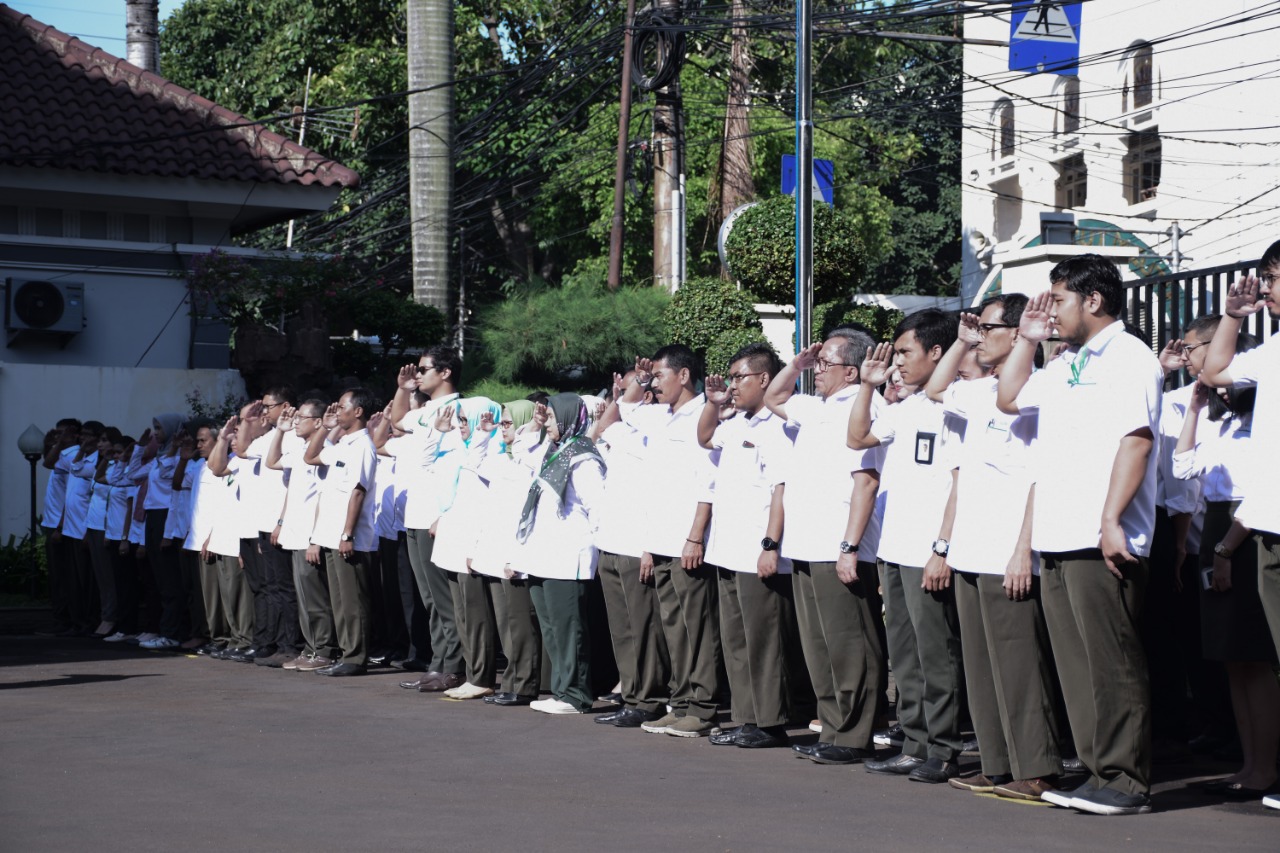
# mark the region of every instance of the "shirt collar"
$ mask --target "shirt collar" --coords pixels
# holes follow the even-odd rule
[[[860,383],[854,383],[838,391],[829,397],[823,398],[824,402],[833,403],[840,402],[844,402],[855,396],[860,390]]]
[[[1080,348],[1096,355],[1101,353],[1111,341],[1115,340],[1117,336],[1125,334],[1125,324],[1118,319],[1096,334]]]
[[[367,428],[363,428],[355,432],[344,435],[339,441],[339,444],[350,444],[362,436],[368,435]]]

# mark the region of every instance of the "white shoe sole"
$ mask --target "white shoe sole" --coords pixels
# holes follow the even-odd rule
[[[1064,808],[1072,808],[1073,797],[1072,792],[1054,791],[1046,791],[1041,794],[1042,800],[1056,806]]]
[[[1105,816],[1118,816],[1149,813],[1151,809],[1149,804],[1133,807],[1122,807],[1108,806],[1081,798],[1072,798],[1069,803],[1070,807],[1079,811]]]
[[[693,732],[679,730],[669,727],[665,731],[666,734],[676,737],[689,738],[695,738],[706,737],[710,735],[711,730],[709,729],[703,731]]]
[[[1262,799],[1262,804],[1266,807],[1274,809],[1280,809],[1280,797],[1268,796]]]
[[[653,733],[668,733],[668,726],[655,726],[648,723],[641,724],[641,729],[646,732]]]
[[[821,733],[823,729],[821,723],[816,724],[812,723],[807,728],[812,732],[817,733]]]

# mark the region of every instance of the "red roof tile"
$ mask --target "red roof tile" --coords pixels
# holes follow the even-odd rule
[[[164,79],[16,11],[0,3],[0,164],[148,176],[351,187],[360,183],[356,172]]]

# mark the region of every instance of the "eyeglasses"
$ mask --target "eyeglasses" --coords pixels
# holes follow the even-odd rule
[[[1188,345],[1184,344],[1181,349],[1181,354],[1184,356],[1188,356],[1196,349],[1205,346],[1212,341],[1202,341],[1201,343]]]
[[[820,372],[824,372],[836,366],[852,366],[841,362],[827,360],[823,358],[818,358],[815,363],[816,370]]]
[[[1269,288],[1274,286],[1280,277],[1280,274],[1259,274],[1258,278],[1261,283]]]
[[[765,371],[759,371],[750,373],[730,374],[728,378],[730,385],[735,385],[747,378],[754,376],[762,375]]]
[[[1012,324],[1002,323],[981,323],[978,328],[981,336],[985,338],[993,329],[1004,328],[1016,328],[1016,326]]]
[[[514,426],[514,421],[510,420],[504,420],[500,421],[498,425],[503,428],[508,428]]]
[[[263,400],[263,405],[266,411],[271,411],[272,409],[286,405],[284,401],[271,404],[267,404]]]
[[[425,366],[419,365],[416,371],[418,375],[422,375],[437,368],[433,365],[429,365]]]

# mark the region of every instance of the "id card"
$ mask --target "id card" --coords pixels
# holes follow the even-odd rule
[[[915,463],[923,465],[932,465],[934,458],[934,450],[937,437],[937,433],[931,433],[917,432],[915,446]]]
[[[1204,569],[1201,571],[1202,583],[1202,588],[1207,591],[1212,588],[1212,582],[1213,568],[1209,567]]]

